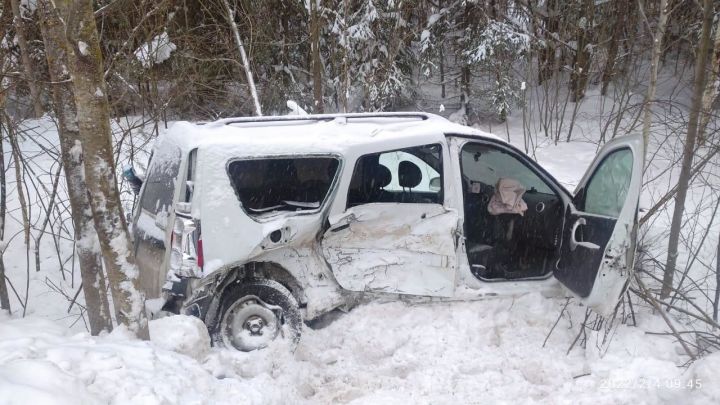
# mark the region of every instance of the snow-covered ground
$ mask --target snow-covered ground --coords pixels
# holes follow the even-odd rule
[[[365,404],[474,404],[487,403],[616,404],[715,404],[720,396],[717,378],[720,368],[720,353],[709,357],[686,369],[677,366],[682,360],[670,338],[646,335],[644,331],[663,331],[663,326],[655,316],[639,316],[638,327],[620,326],[603,357],[595,346],[600,336],[589,335],[587,351],[576,347],[566,354],[577,333],[576,326],[584,312],[577,307],[561,319],[543,348],[543,343],[565,302],[535,293],[512,299],[497,299],[468,303],[449,303],[412,306],[401,302],[365,304],[316,331],[305,327],[304,336],[293,354],[280,342],[263,351],[244,353],[210,349],[203,325],[194,318],[180,316],[151,321],[152,342],[136,341],[120,330],[103,337],[92,337],[84,333],[75,333],[52,322],[37,318],[0,320],[0,404],[176,404],[323,404],[340,403]]]
[[[196,319],[180,316],[151,321],[151,342],[136,341],[120,328],[108,336],[90,337],[85,330],[78,303],[67,309],[79,285],[79,276],[66,259],[72,255],[72,240],[58,239],[61,255],[56,257],[54,239],[47,234],[40,243],[41,267],[36,272],[32,255],[26,263],[11,165],[8,178],[11,197],[4,256],[7,272],[21,300],[12,295],[13,316],[0,315],[0,404],[184,403],[283,404],[293,403],[416,404],[542,403],[561,404],[705,404],[720,403],[720,354],[711,355],[685,368],[688,359],[670,336],[654,334],[668,331],[663,321],[640,303],[635,303],[637,326],[617,323],[603,344],[604,332],[588,332],[586,348],[574,343],[586,310],[571,301],[564,315],[558,318],[567,301],[562,297],[546,297],[538,293],[482,301],[412,305],[403,302],[363,304],[346,314],[334,315],[315,329],[306,327],[297,349],[292,353],[280,342],[260,352],[240,353],[210,348],[205,328]],[[574,142],[555,144],[540,134],[535,157],[571,190],[597,152],[596,134],[602,112],[598,102],[583,104]],[[52,160],[43,154],[43,149],[58,144],[52,123],[48,119],[25,123],[37,135],[21,141],[26,156],[36,156],[29,166],[45,184],[51,184]],[[507,127],[514,144],[523,147],[522,122],[516,113]],[[30,196],[36,228],[43,222],[42,197]],[[30,278],[27,317],[23,319],[20,302],[25,296],[26,278]],[[668,218],[660,217],[649,233],[656,236],[665,230]],[[647,207],[660,190],[649,187],[641,204]],[[129,141],[142,142],[137,133],[125,140],[121,157],[126,158]],[[63,220],[54,217],[50,226],[62,230]],[[676,140],[661,147],[678,150]],[[492,129],[505,138],[505,126]],[[706,246],[716,246],[716,232]],[[692,194],[690,206],[703,196]],[[597,100],[598,95],[589,91],[588,100]],[[670,183],[666,175],[655,182]],[[11,161],[7,143],[5,161]],[[661,172],[663,161],[654,170]]]

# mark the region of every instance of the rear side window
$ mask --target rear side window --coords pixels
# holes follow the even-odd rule
[[[228,163],[228,172],[234,189],[243,207],[249,215],[255,216],[274,211],[311,211],[319,208],[325,199],[338,170],[339,162],[337,158],[324,156],[320,157],[275,158],[244,160],[236,160]]]
[[[349,188],[348,193],[347,207],[373,203],[425,203],[442,204],[443,200],[442,167],[442,150],[439,144],[426,145],[365,155],[357,160]]]
[[[154,215],[161,211],[167,211],[173,202],[175,182],[179,172],[181,153],[180,149],[176,147],[169,147],[156,151],[153,155],[148,174],[145,181],[145,188],[142,197],[141,205],[142,209],[149,211]]]

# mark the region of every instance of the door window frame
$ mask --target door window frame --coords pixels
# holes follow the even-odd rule
[[[574,209],[573,194],[564,187],[560,182],[538,163],[533,160],[526,154],[512,145],[504,141],[500,140],[480,138],[470,135],[454,134],[450,133],[445,135],[449,138],[456,138],[460,140],[457,144],[457,161],[456,165],[458,174],[459,211],[462,213],[461,218],[463,225],[457,229],[465,234],[465,198],[463,190],[464,186],[464,173],[462,165],[462,158],[463,148],[467,145],[471,143],[483,145],[495,148],[510,155],[517,160],[533,173],[551,189],[562,202],[566,209]],[[499,284],[521,282],[543,282],[553,278],[553,270],[542,276],[517,279],[507,279],[503,278],[478,280],[477,282],[484,284]],[[472,281],[474,275],[470,274],[469,267],[466,271]],[[467,255],[466,251],[459,255]]]
[[[635,153],[631,147],[627,146],[622,146],[609,152],[593,167],[589,167],[588,170],[592,173],[588,179],[576,190],[572,200],[572,204],[576,211],[584,215],[617,220],[620,217],[615,217],[607,215],[585,212],[585,204],[587,196],[587,188],[592,182],[595,177],[598,173],[598,169],[606,162],[606,160],[616,153],[627,149],[631,154],[634,165],[635,159]],[[632,178],[634,167],[631,167],[630,176]]]
[[[233,192],[244,215],[258,223],[262,223],[274,220],[279,216],[298,216],[313,215],[323,211],[330,201],[333,201],[345,166],[343,156],[337,153],[309,153],[305,154],[289,154],[271,155],[249,156],[245,157],[239,156],[228,159],[224,166],[227,180],[227,185]],[[250,215],[241,201],[237,191],[232,183],[230,172],[230,164],[236,161],[279,159],[324,158],[322,157],[336,159],[338,163],[333,179],[323,201],[321,203],[318,208],[298,211],[272,211],[266,215]]]
[[[467,144],[472,143],[490,146],[507,153],[518,160],[527,168],[536,175],[567,204],[570,203],[574,205],[573,200],[573,194],[568,191],[560,182],[538,163],[534,161],[524,153],[512,145],[504,141],[491,139],[479,139],[475,136],[448,134],[448,137],[460,138],[465,140],[458,145],[458,159],[460,179],[460,187],[463,187],[462,151]],[[461,202],[464,207],[464,201]]]
[[[349,196],[353,178],[360,162],[364,157],[375,155],[379,156],[386,153],[403,152],[407,151],[408,149],[431,146],[435,146],[439,147],[439,170],[432,168],[438,172],[441,183],[439,194],[438,202],[426,203],[419,203],[415,202],[407,203],[396,203],[399,204],[436,204],[446,206],[446,199],[448,194],[446,188],[447,183],[445,177],[447,172],[444,166],[448,163],[445,155],[448,148],[447,142],[432,142],[418,145],[405,146],[386,150],[388,149],[368,153],[364,153],[356,158],[351,172],[349,174],[347,186],[344,191],[345,195],[345,205],[343,211],[346,212],[354,207],[377,203],[384,203],[379,201],[360,204],[353,206],[349,206]],[[413,155],[425,163],[427,163],[417,156]],[[433,167],[428,164],[428,167]]]

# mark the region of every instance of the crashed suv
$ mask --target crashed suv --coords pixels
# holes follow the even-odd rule
[[[558,288],[558,282],[587,305],[604,314],[613,309],[632,272],[643,156],[643,140],[636,136],[619,137],[604,146],[572,194],[522,151],[490,134],[425,113],[379,113],[225,119],[208,124],[178,123],[156,141],[133,217],[134,250],[146,296],[163,304],[163,311],[195,315],[205,321],[215,344],[244,351],[262,348],[278,337],[297,342],[304,321],[312,320],[336,308],[344,309],[367,299],[464,300]]]

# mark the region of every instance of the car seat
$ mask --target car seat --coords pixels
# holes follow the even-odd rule
[[[401,202],[415,202],[412,193],[412,189],[418,186],[422,179],[422,173],[419,167],[415,164],[409,161],[401,161],[398,166],[399,184],[403,189],[403,192]]]
[[[372,170],[371,186],[370,187],[372,198],[371,196],[372,201],[385,202],[389,200],[384,189],[389,185],[392,179],[392,175],[390,169],[383,165],[378,163]]]

